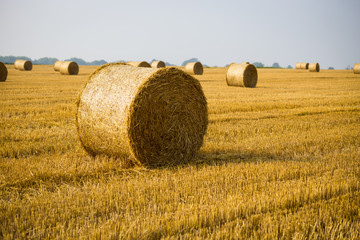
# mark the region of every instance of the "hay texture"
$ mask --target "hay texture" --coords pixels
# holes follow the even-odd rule
[[[307,62],[303,63],[300,63],[300,69],[307,70],[309,67],[309,63],[305,63]]]
[[[360,63],[355,63],[353,67],[354,74],[360,74]]]
[[[4,63],[0,62],[0,82],[2,82],[6,81],[8,73],[7,67],[6,67]]]
[[[229,87],[230,86],[238,86],[251,88],[255,88],[257,83],[257,71],[256,67],[252,64],[241,64],[233,63],[228,66],[228,67],[226,71],[226,81]]]
[[[15,61],[14,64],[15,69],[20,70],[27,71],[31,71],[32,69],[32,63],[31,61],[18,59],[18,60]]]
[[[301,69],[301,63],[296,63],[295,69]]]
[[[162,61],[154,61],[151,63],[151,67],[154,68],[162,68],[166,67],[166,64]]]
[[[185,72],[190,74],[201,75],[203,74],[203,65],[199,62],[189,62],[191,63],[187,63],[185,67]]]
[[[75,62],[67,61],[63,61],[60,66],[60,70],[59,70],[61,74],[66,75],[77,75],[79,71],[79,67],[77,63]]]
[[[134,67],[138,67],[151,68],[151,66],[148,62],[144,61],[131,61],[127,62],[127,65],[134,66]]]
[[[200,82],[181,70],[173,67],[156,69],[152,68],[140,68],[118,63],[112,63],[104,65],[91,74],[87,83],[78,100],[77,113],[77,127],[79,138],[85,150],[92,155],[106,155],[114,157],[123,157],[133,163],[146,166],[170,165],[189,162],[202,145],[208,122],[207,103]]]
[[[56,61],[53,66],[55,72],[56,71],[60,71],[61,64],[65,61]]]
[[[320,70],[320,68],[319,63],[313,63],[309,64],[309,68],[308,66],[310,72],[319,72]]]

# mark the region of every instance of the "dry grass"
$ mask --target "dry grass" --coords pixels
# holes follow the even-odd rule
[[[323,70],[319,73],[286,69],[258,69],[259,81],[257,88],[228,88],[225,79],[225,68],[205,69],[204,75],[198,77],[208,100],[209,124],[205,142],[195,163],[154,169],[147,169],[138,167],[126,169],[115,159],[104,157],[91,158],[84,152],[77,138],[75,123],[76,99],[88,76],[96,68],[84,66],[80,74],[75,76],[55,74],[52,66],[35,66],[32,72],[15,71],[13,67],[8,65],[9,76],[6,82],[0,82],[0,238],[7,239],[35,238],[40,239],[101,238],[124,239],[205,239],[360,239],[360,78],[350,70]]]

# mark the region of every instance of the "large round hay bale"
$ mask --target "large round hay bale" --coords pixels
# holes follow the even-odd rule
[[[54,70],[56,71],[60,71],[61,64],[65,61],[56,61],[53,66]]]
[[[309,68],[309,63],[305,63],[307,62],[303,63],[300,63],[301,65],[300,64],[301,68],[299,69],[305,69],[305,70]]]
[[[162,61],[154,61],[151,63],[151,67],[154,68],[162,68],[166,67],[166,64]]]
[[[79,138],[85,150],[92,155],[106,155],[116,157],[123,157],[132,163],[148,166],[168,165],[189,162],[200,148],[203,142],[203,138],[206,131],[208,122],[207,103],[201,85],[196,79],[179,69],[173,67],[156,69],[152,68],[138,68],[118,63],[113,63],[104,65],[91,74],[87,83],[79,98],[77,105],[77,127]]]
[[[15,61],[14,64],[15,69],[19,70],[30,71],[32,70],[32,62],[27,60],[26,60],[19,59]]]
[[[190,73],[188,74],[202,75],[203,73],[203,65],[199,62],[189,62],[191,63],[187,63],[185,67],[185,72]]]
[[[360,74],[360,63],[355,63],[353,67],[354,74]]]
[[[68,75],[77,75],[79,71],[79,67],[77,63],[76,62],[68,61],[63,61],[60,66],[60,70],[59,70],[61,74]]]
[[[2,82],[6,81],[8,73],[7,68],[4,63],[0,62],[0,82]]]
[[[127,65],[132,65],[130,66],[138,67],[151,68],[151,66],[148,62],[144,61],[131,61],[127,62]]]
[[[296,63],[295,69],[301,69],[301,63]]]
[[[250,62],[242,62],[239,64],[250,64]]]
[[[319,63],[313,63],[309,64],[309,68],[308,66],[310,72],[319,72],[320,70],[320,68]]]
[[[252,64],[241,64],[233,63],[228,66],[228,67],[226,71],[226,81],[228,86],[240,86],[244,87],[255,88],[257,83],[257,71],[256,67]]]

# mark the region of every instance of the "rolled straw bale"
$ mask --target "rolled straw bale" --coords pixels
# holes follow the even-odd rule
[[[166,66],[164,62],[162,61],[154,61],[151,63],[151,67],[154,68],[164,68]]]
[[[7,68],[4,63],[0,62],[0,82],[2,82],[6,81],[8,73]]]
[[[53,66],[55,71],[60,71],[61,64],[65,61],[56,61]]]
[[[301,69],[301,63],[296,63],[295,69]]]
[[[310,72],[319,72],[320,70],[319,63],[313,63],[309,64],[309,68],[308,66]]]
[[[202,145],[208,122],[207,103],[200,83],[193,77],[179,69],[173,67],[156,69],[152,68],[139,68],[119,63],[112,63],[104,65],[91,74],[88,81],[77,102],[77,129],[80,140],[85,150],[92,155],[105,155],[124,158],[133,163],[148,166],[171,165],[190,161]]]
[[[130,61],[128,62],[127,63],[127,64],[135,67],[140,67],[151,68],[151,66],[148,62],[144,61]]]
[[[203,73],[203,65],[199,62],[189,62],[191,63],[187,63],[185,67],[185,72],[192,74],[198,75],[202,75]]]
[[[14,64],[15,69],[19,70],[30,71],[32,70],[32,63],[31,61],[18,59],[18,60],[15,61]]]
[[[66,75],[77,75],[79,71],[79,67],[77,63],[72,61],[63,61],[60,66],[60,70],[59,70],[61,74]]]
[[[250,64],[250,62],[242,62],[239,64]]]
[[[353,67],[354,74],[360,74],[360,63],[355,63]]]
[[[301,68],[299,69],[308,69],[309,67],[309,63],[305,63],[307,62],[304,63],[300,63],[301,65],[300,64]]]
[[[228,67],[226,71],[226,79],[228,86],[239,86],[252,88],[256,87],[257,81],[257,71],[256,67],[252,64],[241,64],[233,63],[228,66]]]

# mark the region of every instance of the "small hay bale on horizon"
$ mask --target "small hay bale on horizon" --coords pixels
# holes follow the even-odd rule
[[[257,77],[258,79],[257,71],[256,67],[252,64],[242,64],[232,63],[227,67],[226,72],[226,81],[228,86],[238,86],[250,88],[255,88],[257,83]]]
[[[295,68],[296,69],[301,69],[301,64],[303,63],[296,63]]]
[[[151,68],[151,66],[148,62],[144,61],[130,61],[125,64],[130,65],[136,67]]]
[[[79,67],[77,63],[73,61],[63,61],[60,66],[60,68],[59,70],[61,74],[66,75],[77,75],[79,71]]]
[[[309,64],[309,68],[308,66],[309,72],[319,72],[320,70],[320,68],[319,63],[313,63]]]
[[[55,62],[53,66],[55,72],[56,71],[60,71],[61,64],[65,61],[61,61],[59,60]]]
[[[203,64],[202,66],[201,62],[190,62],[185,65],[185,72],[190,74],[201,75],[203,74]]]
[[[27,60],[17,59],[14,63],[14,65],[15,69],[25,71],[31,71],[33,66],[32,67],[32,62]]]
[[[206,98],[199,81],[176,67],[153,69],[155,68],[139,68],[120,63],[112,63],[103,65],[91,74],[77,101],[77,111],[76,120],[78,136],[84,149],[93,156],[102,155],[119,158],[129,164],[142,165],[148,167],[164,165],[172,165],[190,162],[202,145],[208,122],[208,114]]]
[[[353,67],[353,70],[354,74],[360,74],[360,63],[355,63]]]
[[[154,68],[162,68],[166,67],[166,64],[162,61],[154,61],[151,63],[151,67]]]
[[[7,78],[8,72],[7,68],[3,62],[0,62],[0,82],[5,82]]]
[[[307,70],[309,67],[309,63],[305,62],[304,63],[300,63],[300,69],[302,69]]]
[[[250,64],[250,62],[244,61],[246,62],[242,62],[239,64]]]

